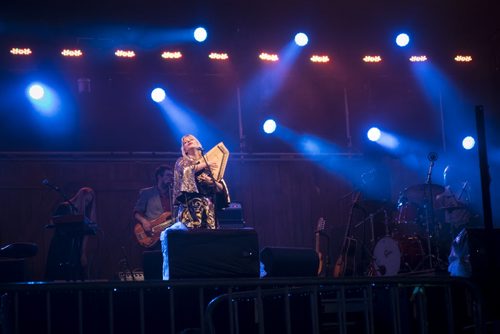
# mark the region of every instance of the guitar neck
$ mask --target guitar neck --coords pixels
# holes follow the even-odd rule
[[[315,250],[318,254],[320,251],[320,233],[321,232],[317,231],[315,233]]]
[[[173,221],[169,220],[167,221],[163,221],[165,222],[156,225],[152,227],[152,232],[154,233],[160,231],[160,232],[164,230],[165,228],[170,226],[172,222]]]

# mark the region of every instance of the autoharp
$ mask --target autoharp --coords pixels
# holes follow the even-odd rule
[[[223,178],[229,155],[229,152],[225,146],[223,142],[220,142],[211,149],[205,154],[205,159],[209,162],[217,162],[218,167],[212,170],[213,175],[217,182]]]

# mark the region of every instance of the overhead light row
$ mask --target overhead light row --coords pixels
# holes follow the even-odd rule
[[[176,60],[183,57],[182,51],[163,51],[160,56],[166,60]],[[65,57],[72,57],[76,58],[84,56],[84,52],[80,49],[63,49],[60,54]],[[10,48],[10,54],[17,56],[31,56],[34,52],[29,48]],[[116,57],[125,58],[136,58],[136,52],[132,50],[117,49],[114,53]],[[279,61],[279,54],[263,52],[259,54],[259,58],[263,61],[270,62],[275,62]],[[328,63],[332,60],[328,55],[314,54],[308,59],[314,63]],[[209,59],[217,61],[224,61],[229,59],[228,53],[220,52],[211,52],[208,56]],[[384,59],[379,55],[366,55],[361,59],[366,63],[380,63]],[[457,62],[472,62],[472,55],[457,54],[453,59]],[[423,62],[428,61],[428,57],[425,55],[414,55],[407,59],[411,62]]]

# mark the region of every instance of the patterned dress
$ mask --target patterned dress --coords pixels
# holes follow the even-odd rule
[[[205,169],[195,172],[198,161],[184,157],[180,157],[176,162],[174,169],[174,197],[177,205],[179,206],[177,218],[189,228],[202,228],[213,229],[217,228],[215,213],[215,207],[226,207],[229,201],[229,196],[225,182],[221,180],[224,190],[216,193],[214,185],[205,183],[201,181],[201,174],[209,175],[209,169]]]

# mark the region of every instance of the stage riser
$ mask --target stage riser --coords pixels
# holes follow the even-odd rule
[[[480,305],[482,301],[476,290],[464,281],[425,278],[413,279],[409,278],[404,280],[370,279],[334,280],[297,279],[239,280],[165,282],[77,283],[71,284],[1,285],[3,334],[11,333],[93,333],[178,333],[187,328],[213,328],[218,333],[256,333],[261,329],[268,333],[282,333],[293,327],[293,333],[314,332],[315,328],[323,331],[344,329],[350,332],[407,332],[410,328],[432,332],[445,332],[449,328],[460,330],[466,326],[480,326],[480,318],[471,305]]]

